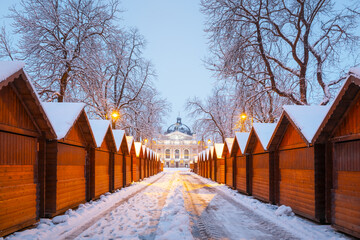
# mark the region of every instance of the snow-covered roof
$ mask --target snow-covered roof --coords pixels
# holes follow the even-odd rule
[[[254,122],[253,127],[265,151],[266,149],[267,151],[267,146],[275,129],[277,124],[275,123],[255,123]]]
[[[0,82],[1,82],[5,80],[23,68],[24,68],[25,64],[24,62],[18,61],[0,61]]]
[[[210,149],[208,148],[204,151],[206,151],[205,154],[205,159],[208,160],[209,159]]]
[[[235,135],[236,139],[240,149],[241,153],[243,154],[245,150],[247,143],[250,133],[248,132],[236,132]]]
[[[136,156],[139,157],[140,155],[140,151],[142,150],[142,146],[141,142],[136,142],[134,143],[135,147]]]
[[[223,143],[215,143],[214,146],[217,157],[218,158],[222,158],[223,153],[225,144]]]
[[[126,136],[126,139],[128,147],[129,155],[131,152],[131,147],[134,140],[133,136]]]
[[[84,109],[85,105],[84,103],[54,103],[42,102],[43,109],[44,109],[51,124],[57,136],[57,140],[63,139],[67,134],[79,116],[82,110]]]
[[[142,150],[145,157],[145,154],[147,154],[146,150],[147,151],[147,149],[145,145],[142,145]],[[144,154],[144,153],[146,153]]]
[[[306,139],[308,143],[312,143],[314,136],[328,112],[330,106],[311,106],[291,105],[286,105],[282,107],[300,131],[301,133]]]
[[[116,129],[111,131],[113,131],[113,133],[116,145],[116,148],[118,152],[120,149],[121,144],[125,135],[125,131],[123,130]]]
[[[225,138],[225,143],[227,147],[229,152],[231,152],[233,144],[235,139],[233,138]]]
[[[95,139],[96,145],[97,147],[101,147],[108,129],[110,126],[110,121],[106,120],[89,120],[90,125]]]

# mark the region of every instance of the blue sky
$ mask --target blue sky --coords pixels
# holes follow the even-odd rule
[[[166,126],[176,121],[179,111],[184,123],[191,124],[191,119],[187,119],[184,107],[187,98],[197,96],[203,98],[210,93],[212,86],[211,72],[207,70],[202,61],[207,56],[207,39],[203,30],[205,18],[200,11],[199,1],[193,0],[170,1],[168,0],[123,0],[122,5],[125,11],[123,14],[124,23],[129,26],[137,27],[145,37],[148,43],[145,56],[153,61],[158,75],[158,79],[156,85],[163,96],[167,98],[172,105],[173,110],[170,114]]]
[[[189,97],[197,96],[204,99],[210,92],[214,81],[211,77],[211,72],[207,70],[202,61],[207,56],[207,39],[204,31],[204,25],[205,17],[200,11],[199,0],[183,0],[179,1],[159,0],[122,0],[120,7],[125,11],[118,16],[122,19],[118,25],[138,28],[147,41],[147,47],[144,52],[144,56],[153,62],[155,68],[158,76],[155,84],[162,96],[169,100],[172,106],[172,110],[165,122],[164,129],[168,126],[176,121],[176,117],[180,114],[185,124],[192,125],[192,119],[187,118],[184,106]],[[10,1],[0,0],[0,25],[9,24],[10,20],[3,18],[8,12],[9,5],[17,4],[20,0],[14,0]]]

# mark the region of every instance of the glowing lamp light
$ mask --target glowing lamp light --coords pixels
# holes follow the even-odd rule
[[[212,143],[211,142],[210,138],[209,140],[208,138],[208,144]]]
[[[147,144],[148,140],[149,139],[144,139],[145,144]]]
[[[243,112],[240,116],[241,119],[244,120],[247,118],[247,115],[244,113]]]
[[[111,115],[112,118],[115,119],[119,118],[120,114],[116,111],[113,111]]]

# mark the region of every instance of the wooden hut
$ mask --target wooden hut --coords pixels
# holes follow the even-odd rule
[[[274,202],[274,192],[273,188],[274,186],[272,183],[274,176],[273,172],[274,166],[273,160],[274,155],[269,153],[267,150],[267,146],[270,139],[275,129],[276,125],[275,123],[254,123],[248,140],[245,149],[245,154],[250,154],[249,165],[249,173],[251,193],[254,197],[266,202]]]
[[[124,179],[126,166],[125,167],[126,161],[125,157],[129,152],[128,147],[124,130],[112,130],[113,132],[114,137],[116,145],[117,152],[114,155],[114,189],[119,189],[125,186],[126,186],[125,177]]]
[[[351,69],[350,75],[340,91],[315,136],[316,141],[315,144],[326,144],[327,148],[326,171],[326,213],[328,221],[332,223],[333,227],[339,230],[360,238],[360,77],[360,73],[359,69]]]
[[[129,186],[133,181],[133,155],[135,155],[135,150],[133,137],[131,136],[126,136],[126,139],[128,147],[128,153],[129,154],[125,155],[125,167],[124,172],[125,172],[124,176],[125,180],[125,186]]]
[[[45,159],[44,151],[45,149],[45,139],[52,139],[56,137],[55,133],[44,111],[32,85],[27,76],[23,70],[24,64],[20,62],[0,62],[0,180],[0,237],[8,234],[34,223],[44,213],[45,179],[44,169]]]
[[[231,156],[234,162],[233,161],[234,166],[233,167],[234,171],[233,184],[234,188],[240,192],[246,194],[251,194],[249,171],[250,167],[249,157],[245,153],[245,148],[250,134],[247,132],[236,132],[235,135],[234,142],[232,146],[231,152]]]
[[[325,106],[283,106],[284,110],[272,137],[268,147],[270,151],[276,151],[274,181],[275,191],[274,198],[277,203],[289,206],[298,214],[316,221],[323,222],[325,219],[325,153],[324,145],[314,144],[314,136],[321,123],[326,115],[329,108]]]
[[[142,155],[143,157],[141,159],[141,165],[142,167],[141,166],[142,177],[143,179],[148,177],[147,174],[147,149],[145,145],[142,145]]]
[[[46,181],[45,216],[51,217],[63,213],[68,209],[76,206],[90,199],[91,195],[90,186],[91,174],[90,176],[91,150],[96,145],[87,116],[84,110],[85,105],[81,103],[42,103],[44,109],[56,133],[57,138],[53,140],[48,140],[46,146]]]
[[[111,128],[110,121],[106,120],[89,120],[90,124],[95,140],[96,146],[92,149],[90,167],[91,176],[90,181],[90,198],[93,199],[99,198],[103,194],[110,191],[110,192],[114,190],[114,155],[117,151],[114,136]]]
[[[204,149],[202,158],[203,166],[203,172],[202,176],[206,178],[207,178],[208,174],[207,176],[208,168],[207,161],[205,160],[207,160],[206,156],[207,158],[207,153],[208,149],[206,150],[205,151]]]
[[[234,174],[234,168],[235,164],[234,157],[231,156],[231,152],[234,141],[234,138],[226,138],[225,141],[224,155],[225,159],[225,184],[230,187],[233,188],[235,188],[234,182],[235,183],[234,179],[233,179],[235,175]]]
[[[136,182],[139,181],[139,165],[140,167],[139,159],[136,152],[137,150],[135,146],[135,142],[133,137],[130,138],[132,138],[131,151],[131,160],[132,164],[131,166],[132,178],[132,182]],[[139,148],[138,150],[140,150]]]
[[[136,155],[136,165],[133,166],[136,167],[136,175],[134,181],[140,181],[138,180],[143,179],[143,174],[141,170],[143,168],[141,159],[143,158],[143,151],[141,142],[134,142],[135,151]]]
[[[224,184],[225,182],[225,157],[224,152],[225,144],[223,143],[215,143],[214,146],[214,153],[213,155],[215,178],[218,183]]]

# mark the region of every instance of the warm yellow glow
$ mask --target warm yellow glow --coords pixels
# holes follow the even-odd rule
[[[210,138],[209,140],[208,138],[208,144],[212,143],[211,142]]]
[[[119,112],[115,111],[114,110],[111,114],[111,117],[114,119],[118,119],[120,115]]]
[[[149,139],[144,139],[145,144],[147,144],[148,140]]]
[[[241,119],[244,120],[247,118],[247,117],[246,113],[242,113],[240,116]]]

